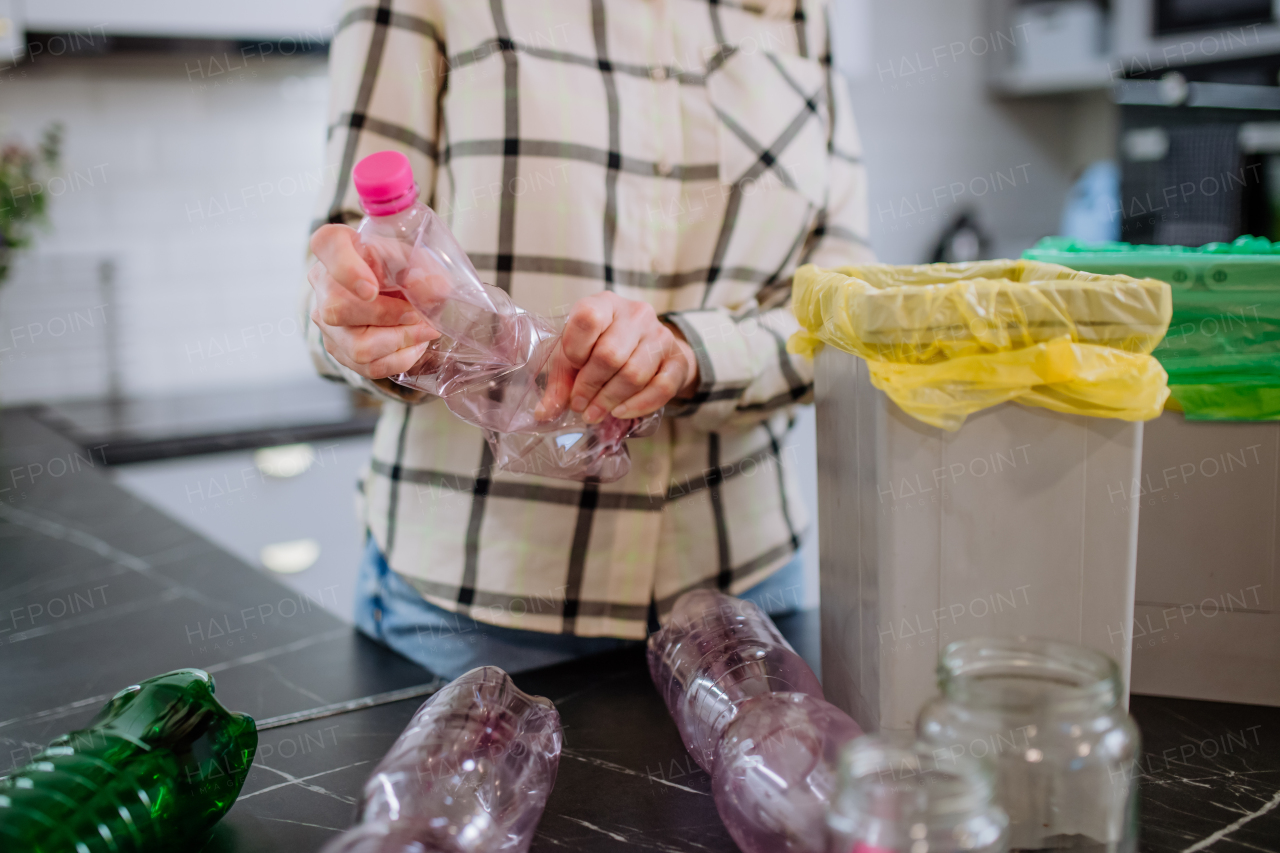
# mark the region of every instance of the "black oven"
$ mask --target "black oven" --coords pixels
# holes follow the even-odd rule
[[[1270,23],[1276,21],[1273,0],[1155,0],[1155,25],[1156,35],[1169,35],[1183,32]]]
[[[1163,106],[1141,93],[1159,85],[1144,81],[1132,89],[1123,84],[1116,92],[1121,103],[1120,122],[1122,240],[1133,243],[1199,246],[1211,242],[1229,242],[1245,234],[1280,240],[1280,91],[1273,87],[1191,83],[1187,106]]]

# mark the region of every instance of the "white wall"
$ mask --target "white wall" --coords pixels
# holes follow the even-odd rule
[[[6,403],[103,394],[105,347],[112,333],[118,344],[124,394],[151,395],[202,388],[278,384],[313,375],[298,324],[307,232],[323,171],[337,167],[322,162],[327,89],[323,57],[249,61],[220,55],[74,58],[0,74],[0,138],[20,137],[32,143],[42,127],[55,120],[66,124],[64,165],[47,187],[53,229],[41,235],[36,249],[21,256],[12,279],[0,288],[0,399]],[[103,259],[116,264],[116,298],[105,304],[97,273]]]
[[[1009,31],[1002,38],[988,26],[983,0],[836,0],[836,56],[851,81],[853,98],[870,173],[872,242],[881,260],[893,263],[924,263],[942,231],[963,207],[975,208],[985,229],[996,237],[994,256],[1015,256],[1040,237],[1056,232],[1066,194],[1081,167],[1114,148],[1114,110],[1102,95],[1031,100],[993,100],[986,91],[986,64],[993,50],[1009,51]],[[860,37],[856,30],[869,19],[871,37]]]

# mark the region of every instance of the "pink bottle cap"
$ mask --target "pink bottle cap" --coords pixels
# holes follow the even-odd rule
[[[417,189],[409,159],[403,153],[396,151],[382,151],[365,157],[357,163],[352,172],[353,182],[366,212],[372,216],[383,216],[397,213],[413,204],[416,199]]]

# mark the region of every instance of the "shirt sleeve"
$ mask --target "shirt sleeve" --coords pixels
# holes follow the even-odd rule
[[[679,329],[691,345],[698,360],[700,384],[692,400],[669,404],[664,412],[670,416],[690,418],[694,426],[708,431],[750,424],[765,419],[779,408],[812,401],[813,367],[811,359],[786,352],[786,340],[800,327],[791,310],[791,278],[763,285],[753,301],[733,312],[723,307],[673,312],[663,317]],[[828,135],[828,197],[799,253],[801,262],[828,268],[875,262],[870,246],[866,172],[845,78],[833,67],[828,36],[822,61],[826,69],[830,131]]]
[[[312,233],[327,222],[354,225],[363,217],[350,177],[353,166],[363,157],[382,150],[399,150],[409,157],[423,199],[433,202],[439,156],[440,109],[448,62],[440,0],[346,0],[330,50],[330,93],[324,181],[321,190],[318,214],[311,226]],[[314,364],[321,377],[349,384],[387,401],[415,403],[424,401],[429,396],[386,379],[372,381],[339,364],[324,348],[319,329],[309,320],[315,294],[306,284],[303,304],[307,343]]]

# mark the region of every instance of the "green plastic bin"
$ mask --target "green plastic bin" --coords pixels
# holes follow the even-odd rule
[[[1168,335],[1153,353],[1168,373],[1172,396],[1168,407],[1182,410],[1190,420],[1280,420],[1280,245],[1263,238],[1243,237],[1230,244],[1215,243],[1199,248],[1118,243],[1088,244],[1051,236],[1023,254],[1026,259],[1059,264],[1089,273],[1120,274],[1169,282],[1173,293],[1173,316]]]

